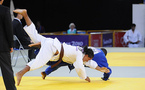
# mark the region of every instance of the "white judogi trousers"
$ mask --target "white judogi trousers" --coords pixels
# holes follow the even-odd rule
[[[24,29],[27,33],[33,42],[36,43],[41,42],[41,48],[38,54],[35,59],[31,59],[33,60],[31,61],[27,64],[30,68],[30,70],[34,70],[39,68],[45,65],[53,56],[56,52],[58,49],[59,53],[61,48],[61,44],[57,39],[47,38],[43,37],[43,36],[38,34],[34,24],[33,23],[29,26],[25,26]]]

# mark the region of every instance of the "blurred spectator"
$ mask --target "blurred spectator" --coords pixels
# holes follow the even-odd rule
[[[67,30],[67,34],[76,34],[77,30],[76,31],[75,24],[74,23],[70,23],[69,28],[71,28]]]
[[[36,26],[36,30],[37,28],[38,33],[45,33],[45,28],[42,26],[40,21],[37,21]]]
[[[123,38],[124,38],[124,42],[127,43],[128,43],[128,47],[139,47],[139,43],[142,41],[142,37],[139,31],[135,29],[136,27],[135,23],[134,25],[133,23],[131,26],[131,29],[126,32]]]
[[[20,14],[14,13],[14,17],[15,17],[13,21],[12,22],[14,35],[18,36],[16,37],[18,38],[25,49],[29,49],[28,52],[28,56],[30,59],[30,60],[34,58],[35,58],[36,54],[35,56],[34,51],[35,49],[32,47],[27,46],[32,43],[30,38],[24,30],[22,24],[21,19],[23,19],[23,16]],[[15,48],[18,48],[19,46],[19,44],[15,42],[14,45]]]

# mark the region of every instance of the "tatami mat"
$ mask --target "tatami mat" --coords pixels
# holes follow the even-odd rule
[[[145,53],[141,52],[143,53],[137,52],[133,53],[135,52],[110,52],[112,53],[108,53],[107,57],[109,65],[112,66],[145,66]]]
[[[143,52],[109,52],[107,56],[108,62],[110,66],[115,66],[113,70],[112,76],[109,81],[104,81],[99,78],[101,77],[93,77],[97,75],[95,75],[92,77],[91,78],[91,82],[89,83],[83,80],[79,79],[79,77],[74,77],[75,75],[72,77],[47,77],[46,80],[42,80],[42,79],[39,75],[39,77],[28,76],[24,76],[20,85],[21,86],[17,86],[17,90],[145,90],[145,86],[144,81],[145,83],[145,78],[141,78],[142,74],[144,74],[144,70],[141,68],[145,67],[145,53]],[[5,90],[5,88],[3,82],[2,77],[0,77],[0,90]],[[125,66],[131,66],[132,69],[126,69],[134,72],[130,74],[126,71],[123,69],[121,69],[125,67],[128,68]],[[136,79],[133,73],[135,72],[137,72],[141,75],[139,75],[138,74]],[[129,75],[125,76],[124,76],[123,71],[127,72],[125,73]],[[36,72],[40,74],[40,72],[43,70],[40,70]],[[115,78],[118,74],[120,75],[119,77]],[[123,78],[125,77],[134,77],[132,78]],[[15,72],[18,72],[20,70],[15,70]],[[58,75],[61,75],[59,71],[59,73],[57,72]],[[61,69],[65,70],[67,69],[63,68]],[[118,70],[115,72],[116,68]],[[94,71],[90,72],[88,73],[94,73],[92,72]],[[17,69],[21,69],[19,68],[17,67]],[[139,69],[137,68],[138,66],[139,68]],[[133,69],[136,68],[138,69]],[[143,71],[141,71],[142,69]],[[113,75],[114,73],[114,77]],[[120,67],[121,66],[123,67]]]
[[[42,80],[41,77],[23,77],[22,81],[20,86],[17,86],[17,89],[20,90],[145,90],[145,84],[144,86],[145,78],[109,78],[112,79],[108,81],[104,81],[99,78],[95,78],[93,77],[91,78],[91,82],[89,83],[85,81],[80,79],[77,77],[47,77],[47,79],[46,80]],[[0,90],[5,90],[2,80],[0,80]],[[0,79],[2,79],[1,76]]]

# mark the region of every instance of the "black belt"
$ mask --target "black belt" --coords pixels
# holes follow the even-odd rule
[[[61,49],[59,58],[58,62],[53,65],[51,65],[51,69],[52,68],[56,66],[62,62],[62,60],[64,53],[64,49],[62,43],[61,45]]]
[[[136,42],[130,42],[130,44],[139,44]]]

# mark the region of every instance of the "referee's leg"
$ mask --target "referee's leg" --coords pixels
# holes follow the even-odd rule
[[[2,73],[2,75],[6,89],[7,90],[16,90],[14,78],[14,76],[11,64],[11,59],[10,52],[3,52],[1,53],[0,51],[0,65]]]

